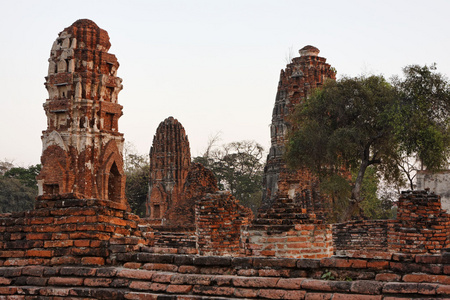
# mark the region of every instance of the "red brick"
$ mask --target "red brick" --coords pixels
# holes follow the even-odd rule
[[[96,266],[104,265],[105,263],[105,259],[102,257],[83,257],[81,260],[81,264],[84,265],[98,265]]]
[[[391,273],[381,273],[376,275],[375,280],[380,281],[388,281],[386,282],[400,281],[401,277],[400,275]]]
[[[290,291],[274,289],[263,289],[259,290],[258,296],[261,297],[269,299],[304,299],[306,292],[307,291]]]
[[[130,289],[145,290],[150,290],[152,286],[153,283],[152,282],[142,281],[132,281],[129,286]]]
[[[0,295],[12,295],[16,293],[17,293],[17,288],[15,287],[0,287]],[[6,299],[10,299],[10,298],[4,298]],[[12,299],[14,298],[11,298],[11,300]]]
[[[387,261],[371,261],[367,262],[367,267],[370,268],[379,270],[384,269],[388,269],[389,267],[389,262]]]
[[[138,300],[156,300],[158,299],[158,295],[148,294],[150,293],[146,293],[128,292],[130,293],[126,293],[124,297],[125,299]],[[178,299],[180,299],[179,297]]]
[[[0,257],[11,258],[20,258],[25,256],[25,251],[19,250],[0,250]]]
[[[208,275],[187,274],[176,274],[171,277],[171,283],[174,284],[180,284],[199,285],[210,285],[212,277]]]
[[[118,277],[135,279],[150,280],[155,272],[144,270],[124,269],[122,269],[118,271],[116,275]]]
[[[29,257],[52,257],[52,250],[45,250],[31,249],[26,251],[26,255]]]
[[[166,290],[167,293],[173,293],[182,294],[189,293],[192,289],[192,285],[174,285],[172,284],[168,286]]]
[[[277,278],[265,278],[245,277],[237,277],[233,279],[233,284],[234,286],[243,287],[247,287],[266,288],[274,287],[276,286],[279,279]]]
[[[436,275],[420,274],[407,274],[403,276],[402,281],[407,282],[418,282],[416,283],[423,282],[437,282],[437,277]]]
[[[8,278],[0,277],[0,285],[9,285],[11,283],[12,279]]]
[[[155,273],[152,277],[152,281],[154,282],[165,283],[170,283],[172,278],[173,274]]]
[[[51,277],[48,282],[48,285],[65,286],[81,286],[83,283],[83,278],[63,277]]]
[[[54,265],[62,265],[71,264],[69,265],[80,264],[81,262],[81,258],[78,258],[70,256],[65,256],[63,257],[53,257],[51,260],[51,264]]]
[[[379,295],[370,295],[352,294],[341,294],[335,293],[332,299],[335,300],[382,300],[383,298],[383,296]]]
[[[73,240],[57,240],[55,241],[45,241],[44,243],[44,247],[47,248],[65,247],[68,247],[73,246]]]
[[[207,286],[195,285],[193,289],[193,293],[198,294],[208,295],[219,296],[230,296],[234,294],[234,288],[229,287],[225,287]]]
[[[288,279],[284,278],[280,278],[276,286],[279,288],[288,289],[301,289],[301,282],[306,278],[290,278]]]
[[[145,263],[142,268],[148,270],[156,270],[173,272],[177,272],[178,268],[178,266],[171,264],[152,263]]]
[[[248,298],[256,298],[258,293],[258,290],[256,289],[250,289],[240,288],[236,288],[235,291],[234,295],[237,297]]]
[[[291,270],[287,269],[276,270],[274,269],[262,269],[258,271],[259,276],[264,277],[289,277],[290,275]]]
[[[79,247],[86,247],[90,246],[90,241],[88,240],[74,240],[74,246]]]
[[[383,288],[382,292],[384,293],[397,294],[414,294],[418,292],[418,284],[416,283],[394,283],[390,282],[392,283],[386,283]]]
[[[308,292],[305,296],[305,300],[331,300],[333,296],[333,294],[321,293],[312,293]]]
[[[84,283],[85,286],[95,286],[108,287],[112,281],[112,279],[108,278],[85,278]]]
[[[439,285],[436,290],[436,294],[441,295],[446,295],[450,296],[450,285]]]
[[[128,262],[123,265],[124,268],[133,269],[138,269],[143,265],[140,263],[132,262]]]

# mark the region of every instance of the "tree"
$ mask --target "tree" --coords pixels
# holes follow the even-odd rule
[[[411,187],[414,176],[414,167],[406,164],[413,162],[414,157],[418,157],[424,167],[433,170],[438,169],[448,164],[450,141],[450,122],[448,116],[450,109],[450,92],[448,83],[442,75],[435,72],[435,67],[408,66],[404,69],[405,79],[394,78],[392,86],[381,76],[375,76],[355,78],[344,78],[337,81],[328,81],[321,88],[314,91],[312,95],[297,107],[292,117],[292,129],[289,135],[286,157],[289,165],[294,168],[306,167],[313,171],[323,183],[329,184],[331,178],[340,178],[341,184],[347,176],[347,183],[351,191],[348,196],[349,204],[341,219],[346,220],[355,214],[361,214],[361,204],[364,199],[362,191],[365,173],[372,166],[386,181],[400,185],[405,184],[404,171]],[[340,183],[339,195],[345,197],[345,190]],[[353,176],[348,175],[353,170]]]
[[[1,165],[5,166],[3,173],[0,177],[0,213],[15,212],[33,209],[35,197],[37,196],[38,192],[36,177],[39,173],[42,165],[33,165],[26,168],[13,166],[13,164],[9,162]]]
[[[436,72],[436,64],[430,66],[426,66],[411,65],[403,68],[404,80],[397,77],[393,78],[393,83],[399,94],[399,102],[396,108],[394,121],[397,134],[402,143],[402,149],[407,156],[416,156],[421,163],[420,169],[426,168],[430,170],[436,170],[444,167],[448,162],[450,151],[450,87],[446,78],[441,74]]]
[[[337,81],[327,81],[322,88],[315,90],[312,95],[297,107],[292,117],[293,128],[289,135],[286,157],[289,165],[295,168],[306,167],[316,174],[323,183],[333,178],[345,179],[351,191],[348,199],[349,205],[343,212],[341,220],[348,220],[352,215],[361,213],[360,204],[364,198],[362,192],[364,176],[369,166],[376,166],[381,169],[392,178],[399,178],[399,172],[395,165],[395,161],[399,155],[398,143],[390,120],[392,110],[396,101],[396,94],[394,88],[381,76],[369,76],[371,77],[349,78],[345,77]],[[353,181],[349,174],[350,170],[354,172]],[[378,167],[383,162],[382,168]]]
[[[263,165],[261,161],[264,151],[263,147],[254,141],[246,141],[234,142],[223,145],[219,148],[212,149],[214,144],[217,140],[217,134],[210,142],[204,155],[193,159],[194,162],[201,163],[212,171],[216,177],[218,184],[220,190],[229,190],[233,196],[240,200],[242,204],[256,211],[260,204],[262,193],[262,186]]]
[[[124,169],[126,177],[125,195],[130,206],[132,212],[142,217],[145,216],[146,211],[145,207],[147,198],[149,179],[149,159],[147,155],[138,154],[134,146],[130,144],[126,144],[124,148]]]

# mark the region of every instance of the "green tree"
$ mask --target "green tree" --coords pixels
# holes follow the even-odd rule
[[[35,199],[38,193],[36,177],[39,173],[42,165],[33,165],[26,168],[20,167],[16,167],[8,162],[9,167],[4,170],[3,175],[0,175],[0,213],[15,212],[33,209]]]
[[[430,66],[424,66],[412,65],[408,66],[403,69],[404,79],[397,77],[393,79],[393,83],[397,90],[399,95],[399,102],[396,108],[394,121],[397,134],[402,143],[402,149],[407,156],[416,156],[421,163],[420,167],[435,170],[442,168],[448,163],[450,148],[450,87],[447,79],[441,74],[436,71],[436,64]]]
[[[449,85],[445,77],[435,71],[435,67],[407,66],[404,70],[404,79],[394,78],[392,86],[381,76],[349,78],[326,82],[323,87],[314,91],[312,95],[297,107],[292,117],[292,129],[290,133],[286,156],[289,165],[294,168],[306,167],[312,170],[320,179],[325,191],[331,194],[336,201],[348,200],[348,205],[342,214],[341,220],[347,220],[353,215],[359,215],[363,209],[370,217],[377,215],[367,204],[363,207],[362,203],[365,198],[363,191],[363,183],[366,172],[370,166],[389,183],[395,183],[399,186],[404,185],[407,179],[412,189],[415,169],[414,158],[418,158],[423,166],[432,170],[438,169],[448,164],[450,141],[450,122],[448,117],[450,110],[450,92]],[[388,205],[383,197],[377,205],[387,211]],[[331,182],[339,182],[337,189]],[[349,171],[353,172],[353,176],[349,176]]]
[[[136,153],[131,153],[128,151],[125,158],[125,170],[126,180],[125,195],[127,199],[130,206],[132,212],[142,217],[145,216],[146,211],[145,207],[147,198],[149,179],[149,158],[145,155],[140,155]]]
[[[256,211],[260,204],[262,193],[262,186],[263,165],[261,161],[264,151],[263,147],[254,141],[244,141],[228,143],[218,148],[213,149],[213,145],[217,140],[217,135],[209,144],[204,155],[193,159],[194,162],[201,163],[213,172],[218,182],[219,189],[224,190],[229,190],[233,196],[240,200],[242,204]]]
[[[369,76],[371,77],[349,78],[345,77],[337,81],[327,81],[322,88],[318,89],[307,99],[297,107],[292,117],[293,129],[290,133],[286,156],[289,165],[294,168],[307,167],[317,175],[322,182],[334,182],[339,181],[339,192],[335,200],[344,198],[348,202],[341,215],[341,220],[348,220],[353,215],[361,215],[361,203],[364,199],[363,186],[364,177],[368,168],[374,166],[390,175],[390,179],[399,178],[399,171],[395,164],[399,154],[399,146],[390,120],[392,110],[396,102],[396,96],[395,89],[381,76]],[[351,179],[348,171],[353,171],[355,175]]]
[[[133,144],[127,141],[124,146],[124,170],[126,177],[125,195],[130,206],[132,212],[144,218],[146,211],[145,207],[147,198],[149,179],[149,159],[148,155],[139,154],[137,150]]]

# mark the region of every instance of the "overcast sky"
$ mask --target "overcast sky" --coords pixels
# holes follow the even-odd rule
[[[290,48],[297,57],[299,49],[306,45],[313,45],[321,50],[320,55],[338,71],[338,77],[344,75],[356,76],[365,73],[383,74],[388,78],[395,74],[401,74],[402,67],[411,64],[429,64],[436,62],[440,73],[450,75],[450,1],[394,1],[336,1],[238,0],[172,1],[168,0],[126,1],[44,1],[0,0],[0,102],[1,106],[0,131],[0,160],[7,159],[23,166],[39,163],[41,151],[41,131],[46,129],[46,118],[42,105],[48,96],[44,84],[51,47],[59,32],[81,18],[91,19],[108,32],[112,46],[109,52],[115,54],[121,64],[117,75],[123,79],[124,88],[119,94],[119,103],[124,106],[124,114],[119,121],[119,131],[125,134],[125,139],[135,145],[139,153],[148,153],[158,124],[170,115],[177,118],[183,125],[189,137],[192,156],[200,155],[204,151],[209,137],[221,131],[222,143],[243,140],[255,140],[267,149],[270,144],[269,126],[280,72],[285,66]]]

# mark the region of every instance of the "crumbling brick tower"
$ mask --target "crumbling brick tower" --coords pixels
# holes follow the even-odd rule
[[[180,202],[182,192],[185,181],[189,171],[191,158],[190,155],[190,148],[188,138],[182,125],[174,117],[169,117],[160,123],[155,134],[150,152],[150,174],[148,198],[146,207],[147,215],[152,219],[166,219],[168,210]]]
[[[49,69],[45,84],[50,96],[43,105],[47,118],[47,128],[42,134],[43,149],[41,160],[43,166],[38,178],[40,199],[69,197],[107,199],[122,203],[126,202],[124,194],[125,182],[122,154],[124,138],[118,130],[118,120],[122,114],[122,106],[118,104],[118,94],[122,88],[121,78],[117,77],[118,62],[115,55],[108,53],[110,45],[108,33],[96,25],[93,21],[83,19],[77,21],[60,33],[53,45],[49,61]]]
[[[326,79],[335,79],[335,73],[328,63],[326,63],[326,58],[318,57],[319,49],[312,46],[307,46],[299,50],[300,57],[293,58],[291,63],[286,66],[286,69],[281,71],[277,94],[275,104],[273,111],[271,129],[271,147],[268,155],[264,173],[263,183],[264,187],[261,211],[265,211],[273,206],[277,198],[286,198],[292,200],[296,198],[301,201],[303,206],[311,213],[317,212],[322,210],[320,197],[317,188],[317,183],[309,171],[305,170],[300,170],[297,172],[292,172],[287,169],[283,156],[285,150],[286,136],[288,130],[290,126],[288,118],[293,111],[295,105],[302,102],[314,88],[322,85]]]

